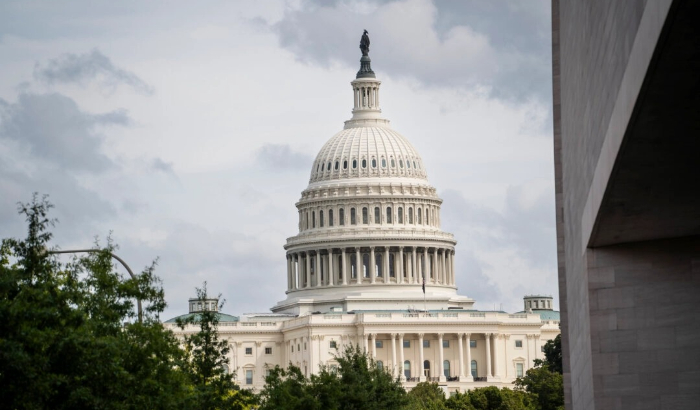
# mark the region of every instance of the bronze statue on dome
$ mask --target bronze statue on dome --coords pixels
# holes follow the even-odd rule
[[[370,40],[368,36],[368,31],[365,29],[363,34],[361,38],[360,47],[363,56],[368,56],[370,43]]]

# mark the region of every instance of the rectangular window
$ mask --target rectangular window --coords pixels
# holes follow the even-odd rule
[[[337,342],[335,341],[330,341],[329,346],[329,347],[333,349],[337,349]]]
[[[312,228],[315,228],[316,226],[316,215],[315,211],[312,211]]]
[[[522,345],[522,340],[515,340],[515,347],[518,348],[522,348],[523,344]]]
[[[351,225],[356,225],[356,210],[355,208],[351,208],[351,213],[350,217],[351,221]]]
[[[328,213],[328,223],[329,227],[333,227],[334,225],[334,212],[333,210],[329,210]]]
[[[403,343],[403,347],[405,348],[409,348],[411,347],[411,343],[410,340],[404,340]]]
[[[470,340],[470,348],[476,348],[477,346],[477,341],[475,340]]]
[[[363,207],[362,212],[362,223],[364,224],[368,224],[368,209],[365,207]]]
[[[450,341],[448,340],[443,340],[443,348],[449,348],[450,346]]]
[[[516,363],[516,376],[519,377],[523,377],[523,364],[521,363]]]
[[[386,212],[386,219],[387,223],[392,223],[392,209],[391,207],[387,207]]]
[[[272,353],[272,347],[266,347],[265,350],[265,354],[267,355],[271,355]]]
[[[245,354],[248,355],[252,355],[252,347],[246,347],[245,350]]]
[[[294,345],[291,345],[291,351],[293,354],[294,350]]]
[[[375,207],[374,212],[374,223],[376,224],[380,224],[381,222],[380,208],[379,207]]]
[[[397,217],[399,225],[404,223],[403,208],[401,207],[398,208],[398,213]]]
[[[248,369],[248,370],[245,371],[246,380],[245,381],[247,385],[249,385],[253,384],[253,370]]]
[[[381,340],[376,340],[375,342],[376,348],[383,348],[383,341]]]
[[[320,212],[319,210],[320,226],[320,227],[324,227],[324,213],[322,209]]]
[[[430,346],[430,340],[423,340],[423,347],[425,348],[429,348]]]

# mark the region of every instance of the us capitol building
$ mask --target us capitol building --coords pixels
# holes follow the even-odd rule
[[[219,312],[219,335],[230,343],[230,370],[235,372],[237,382],[244,388],[262,389],[267,369],[294,363],[307,375],[317,371],[320,365],[337,366],[334,357],[350,344],[359,344],[381,365],[400,378],[408,389],[421,381],[436,381],[448,391],[465,390],[489,385],[508,386],[533,365],[534,358],[543,358],[542,345],[559,334],[559,312],[554,311],[550,296],[525,296],[523,313],[474,310],[474,299],[457,294],[454,263],[456,242],[452,234],[441,230],[440,199],[427,178],[426,166],[415,148],[380,115],[380,82],[372,70],[369,55],[369,39],[365,31],[361,45],[361,67],[351,84],[354,108],[343,129],[322,147],[311,167],[310,181],[297,203],[299,232],[286,242],[286,298],[271,309],[272,313],[232,316]],[[206,309],[217,310],[217,300],[189,299],[189,316]],[[196,325],[179,330],[173,318],[165,323],[178,335],[197,332]]]

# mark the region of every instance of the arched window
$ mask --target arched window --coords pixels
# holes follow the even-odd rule
[[[409,208],[408,211],[408,222],[409,224],[413,224],[413,208]]]
[[[357,260],[358,258],[357,253],[353,253],[351,257],[351,278],[353,279],[357,278]]]
[[[430,377],[430,361],[428,360],[424,360],[424,376],[426,377]]]
[[[315,211],[312,211],[312,228],[315,228],[316,226],[316,220],[315,215],[316,217]]]
[[[365,253],[362,256],[363,277],[368,279],[369,275],[369,265],[370,263],[369,254]]]
[[[411,378],[411,365],[409,360],[405,360],[403,365],[404,371],[404,377],[407,379]]]
[[[403,209],[404,208],[400,207],[398,209],[398,222],[399,224],[403,224],[404,222]]]
[[[477,362],[476,360],[472,360],[471,363],[471,373],[472,377],[476,378],[478,373]]]
[[[344,160],[343,163],[343,169],[347,169],[348,168],[348,164],[347,160]]]
[[[327,170],[330,171],[331,171],[331,162],[329,161],[327,166]]]
[[[320,227],[324,227],[324,214],[323,210],[320,210],[319,213],[319,217]]]
[[[377,368],[378,370],[382,370],[384,369],[384,365],[382,361],[380,360],[376,362]]]
[[[309,229],[309,213],[307,210],[306,215],[306,229]]]
[[[362,159],[362,168],[366,168],[367,166],[367,161],[366,159]]]
[[[368,218],[368,209],[367,207],[363,207],[362,210],[362,222],[363,224],[367,224],[369,223]]]
[[[421,208],[418,208],[417,211],[417,222],[418,224],[422,224],[422,215]]]
[[[381,212],[379,207],[375,207],[374,210],[374,223],[376,224],[380,224],[381,222]]]
[[[341,208],[339,211],[339,224],[340,226],[344,226],[345,224],[345,215],[344,208]]]
[[[396,164],[395,166],[395,161],[392,157],[391,162],[391,167],[394,168],[395,168]]]
[[[376,168],[377,164],[376,159],[374,158],[372,158],[371,165],[372,163],[372,168]]]
[[[410,160],[407,160],[406,163],[407,168],[411,168],[411,165]]]
[[[392,209],[391,207],[387,207],[386,210],[386,222],[390,224],[391,222],[392,224]]]
[[[228,365],[224,364],[223,363],[222,367],[224,374],[229,374],[229,369]]]
[[[385,168],[386,168],[387,162],[386,164],[386,160],[387,159],[383,158],[381,160],[382,167]]]
[[[317,164],[317,168],[316,171],[319,172],[319,170],[320,164]]]
[[[447,378],[451,377],[450,376],[450,364],[449,360],[444,360],[443,363],[443,368],[444,376]]]
[[[334,169],[337,170],[339,169],[339,161],[337,161],[336,160]]]
[[[352,164],[352,168],[355,169],[357,168],[357,160],[355,159],[353,159]]]
[[[328,211],[328,223],[329,227],[333,227],[334,225],[334,212],[332,209]]]
[[[429,222],[429,208],[426,208],[425,211],[425,224],[427,225],[431,224]]]
[[[351,221],[351,225],[356,225],[356,212],[355,208],[351,208],[351,213],[350,217]]]
[[[400,159],[399,162],[399,167],[402,168],[403,168],[403,160]]]
[[[383,263],[382,254],[380,253],[375,253],[375,268],[376,276],[379,277],[383,277]]]
[[[417,161],[413,161],[414,168],[417,169],[418,169],[416,162]]]
[[[395,277],[395,266],[394,268],[395,262],[395,257],[393,253],[390,253],[389,256],[389,269],[390,277]]]

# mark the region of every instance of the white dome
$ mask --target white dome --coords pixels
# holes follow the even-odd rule
[[[427,173],[420,157],[415,149],[408,140],[397,132],[385,126],[355,126],[343,130],[331,138],[321,149],[312,166],[310,183],[339,179],[354,178],[369,178],[404,177],[415,179],[427,180]]]

